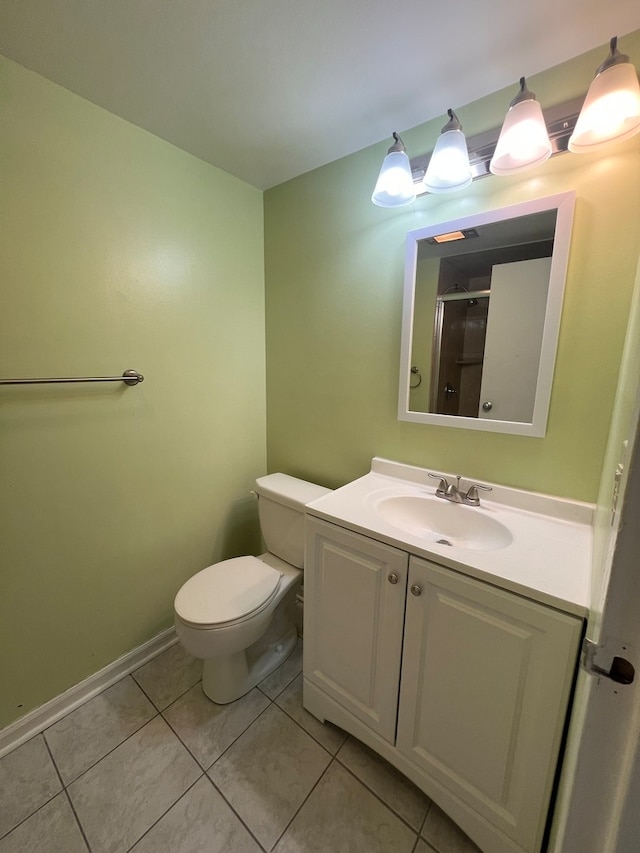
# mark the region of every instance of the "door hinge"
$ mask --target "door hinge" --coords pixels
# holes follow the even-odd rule
[[[595,643],[586,637],[583,641],[581,657],[581,666],[588,673],[595,676],[608,678],[619,684],[630,684],[634,681],[635,675],[635,667],[625,658],[614,656],[609,671],[595,664],[595,657],[600,647]]]
[[[616,512],[624,470],[623,462],[618,462],[614,476],[614,483],[611,508],[611,525],[614,524],[616,517]]]

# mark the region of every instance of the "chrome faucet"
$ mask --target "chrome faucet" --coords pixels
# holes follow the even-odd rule
[[[464,504],[472,506],[479,506],[480,502],[478,490],[491,491],[491,487],[475,483],[469,487],[466,493],[460,489],[460,484],[461,476],[456,474],[456,483],[449,483],[447,479],[437,474],[429,473],[429,477],[439,480],[435,495],[440,498],[444,499],[451,502]]]

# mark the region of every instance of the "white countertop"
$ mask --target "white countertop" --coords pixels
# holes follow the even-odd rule
[[[481,492],[481,507],[459,506],[461,511],[482,514],[500,521],[512,534],[510,545],[493,550],[476,550],[439,544],[422,536],[402,530],[383,519],[375,510],[375,495],[434,495],[437,481],[428,479],[428,470],[374,457],[370,473],[308,504],[306,508],[308,514],[337,524],[452,569],[580,617],[588,616],[590,602],[593,505],[491,484],[490,500]],[[451,482],[456,476],[434,472]],[[471,481],[463,480],[463,486],[467,488]]]

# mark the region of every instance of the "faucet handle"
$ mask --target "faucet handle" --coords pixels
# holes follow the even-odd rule
[[[465,499],[465,503],[469,504],[473,506],[479,506],[480,502],[478,492],[479,489],[485,491],[492,491],[492,487],[480,484],[472,484],[469,488],[466,494]]]
[[[428,475],[431,478],[439,480],[439,484],[436,488],[436,495],[444,495],[449,487],[449,485],[446,479],[440,475],[429,472]]]

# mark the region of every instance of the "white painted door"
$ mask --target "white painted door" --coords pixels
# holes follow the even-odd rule
[[[392,744],[395,738],[408,558],[406,553],[331,524],[307,517],[307,545],[305,561],[304,662],[305,677]]]
[[[623,685],[606,678],[582,673],[570,731],[570,742],[579,737],[578,749],[565,774],[564,786],[570,788],[566,813],[558,815],[549,850],[553,853],[638,853],[640,849],[640,461],[639,394],[633,418],[632,451],[627,463],[626,485],[618,502],[617,519],[612,527],[608,571],[609,581],[602,608],[598,607],[589,629],[598,645],[595,661],[605,672],[609,669],[614,656],[625,658],[636,668],[636,678],[631,684]]]
[[[410,562],[397,741],[398,748],[432,778],[517,844],[512,848],[538,852],[542,840],[582,630],[581,620],[412,556]]]
[[[551,258],[540,258],[512,263],[495,265],[492,270],[491,291],[483,364],[479,417],[527,423],[532,423],[545,318],[551,263]],[[482,409],[486,403],[491,403],[491,409]]]

